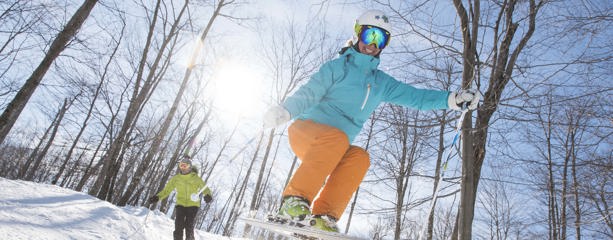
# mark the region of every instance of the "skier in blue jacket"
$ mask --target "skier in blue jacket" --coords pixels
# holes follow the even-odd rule
[[[382,11],[370,10],[361,15],[356,21],[355,30],[357,42],[342,50],[339,57],[324,64],[308,81],[280,105],[272,107],[264,114],[264,127],[275,127],[292,119],[296,120],[288,127],[288,137],[291,148],[302,162],[283,192],[284,199],[278,216],[294,220],[302,220],[308,218],[314,227],[327,231],[339,232],[335,222],[340,218],[353,194],[361,182],[370,164],[368,154],[362,147],[350,145],[372,113],[383,101],[421,110],[444,109],[452,109],[459,110],[465,103],[471,111],[476,108],[480,97],[478,91],[466,90],[455,92],[421,89],[399,81],[378,69],[380,52],[389,44],[391,26],[388,18]]]

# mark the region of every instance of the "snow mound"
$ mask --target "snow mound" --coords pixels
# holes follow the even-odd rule
[[[142,240],[171,239],[174,228],[174,221],[159,211],[151,211],[144,207],[119,207],[86,194],[52,185],[0,178],[0,239],[39,239],[44,240],[67,239],[111,239]],[[196,239],[218,240],[239,239],[226,237],[196,230]]]

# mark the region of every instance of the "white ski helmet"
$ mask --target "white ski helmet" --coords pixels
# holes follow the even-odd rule
[[[381,11],[377,10],[368,10],[358,17],[355,24],[354,28],[356,35],[359,35],[360,26],[365,25],[369,25],[381,28],[391,33],[391,25],[389,21],[389,17]]]

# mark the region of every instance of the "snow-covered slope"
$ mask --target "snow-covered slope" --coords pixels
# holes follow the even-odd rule
[[[0,178],[0,239],[8,239],[12,240],[23,239],[128,239],[172,239],[172,232],[174,228],[174,221],[158,211],[151,211],[143,207],[118,207],[109,203],[83,193],[61,188],[53,185],[39,184],[31,182]],[[196,239],[218,240],[239,239],[220,236],[196,230]]]

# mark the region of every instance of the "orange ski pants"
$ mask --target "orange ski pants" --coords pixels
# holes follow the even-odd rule
[[[283,196],[301,196],[311,203],[311,210],[313,215],[328,215],[339,219],[343,213],[353,194],[358,188],[370,165],[369,156],[365,150],[359,147],[350,145],[348,138],[345,133],[338,129],[327,125],[316,123],[310,120],[297,120],[288,127],[289,142],[292,149],[302,162],[294,174],[283,192]]]

